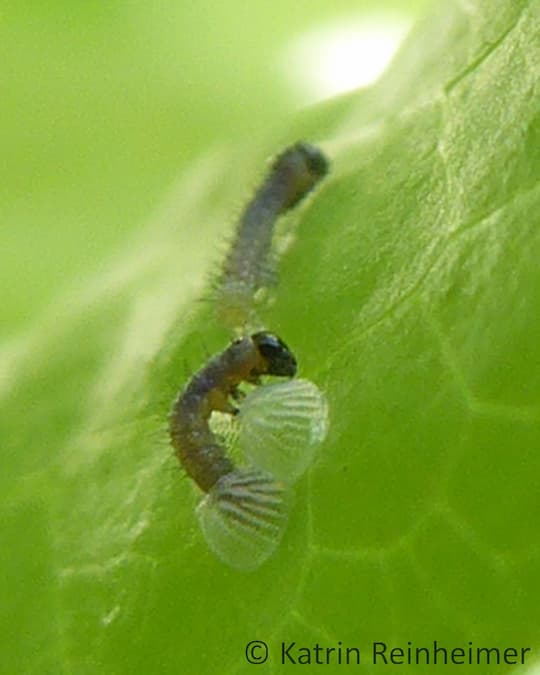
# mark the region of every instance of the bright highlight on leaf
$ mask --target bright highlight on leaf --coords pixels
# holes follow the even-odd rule
[[[328,422],[328,406],[323,393],[309,380],[299,379],[284,382],[274,383],[254,389],[243,401],[239,417],[240,428],[239,437],[239,444],[247,459],[253,464],[271,473],[277,478],[292,484],[303,474],[313,461],[318,446],[326,437]]]
[[[282,67],[292,86],[294,93],[300,91],[310,101],[320,100],[371,84],[380,76],[391,60],[410,26],[409,17],[395,15],[371,14],[349,18],[344,22],[329,25],[325,24],[302,35],[287,48],[285,56],[282,60]]]
[[[202,531],[208,545],[221,560],[232,567],[244,571],[253,570],[264,562],[276,549],[281,539],[286,526],[289,504],[289,497],[284,486],[267,473],[255,469],[246,471],[238,470],[222,477],[198,506],[197,514]]]

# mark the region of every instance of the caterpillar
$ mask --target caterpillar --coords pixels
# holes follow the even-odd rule
[[[170,417],[170,433],[172,444],[185,471],[209,497],[199,506],[198,514],[203,532],[211,548],[231,565],[245,569],[259,564],[276,548],[283,532],[288,510],[284,486],[269,473],[257,469],[243,470],[236,467],[210,428],[209,421],[214,410],[236,416],[238,408],[230,401],[239,398],[238,385],[244,382],[256,384],[262,375],[294,377],[297,366],[294,355],[280,338],[268,332],[261,332],[233,341],[225,351],[211,358],[207,364],[193,376],[175,402]]]
[[[197,516],[204,536],[210,548],[227,564],[242,571],[254,569],[267,559],[278,546],[286,526],[291,499],[290,487],[312,462],[315,445],[324,438],[326,431],[326,405],[324,397],[315,385],[306,380],[289,380],[256,386],[243,400],[240,410],[235,405],[242,396],[238,387],[243,382],[259,385],[263,374],[293,379],[297,369],[296,358],[284,342],[274,334],[263,331],[234,341],[193,376],[174,403],[170,416],[170,432],[172,444],[183,468],[206,495],[197,508]],[[251,465],[246,467],[236,466],[211,428],[211,417],[214,412],[226,413],[240,424],[239,443]]]
[[[224,323],[232,328],[244,327],[252,318],[258,291],[269,284],[272,277],[271,255],[274,226],[279,216],[294,207],[312,191],[328,171],[328,160],[318,148],[305,142],[299,142],[284,150],[273,162],[268,174],[243,212],[234,238],[224,261],[216,292],[216,303],[220,318]]]

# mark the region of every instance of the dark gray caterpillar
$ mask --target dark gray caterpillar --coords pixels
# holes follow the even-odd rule
[[[261,332],[234,341],[226,350],[215,356],[198,372],[193,376],[175,402],[170,417],[170,432],[172,444],[185,471],[208,496],[199,504],[198,517],[204,534],[210,547],[230,565],[243,569],[255,567],[268,557],[278,545],[286,524],[288,505],[285,486],[266,471],[255,469],[240,469],[235,466],[210,428],[210,417],[214,411],[236,415],[237,409],[231,400],[238,399],[238,385],[244,382],[258,384],[261,375],[292,377],[296,374],[296,359],[287,346],[276,336],[267,332]]]
[[[257,291],[267,285],[271,275],[270,257],[275,223],[280,215],[291,209],[313,190],[328,171],[328,161],[319,148],[304,142],[299,142],[285,150],[274,160],[268,174],[241,216],[236,234],[225,260],[218,282],[216,297],[217,308],[221,319],[232,328],[243,327],[251,316]]]

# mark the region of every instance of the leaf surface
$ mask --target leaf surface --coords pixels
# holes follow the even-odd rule
[[[243,657],[247,641],[268,641],[271,660],[257,672],[295,672],[292,665],[280,666],[280,643],[359,646],[368,673],[371,642],[381,640],[396,646],[432,644],[434,639],[449,646],[538,646],[540,421],[540,226],[539,2],[509,0],[498,3],[470,2],[443,5],[415,30],[380,83],[306,114],[286,136],[318,141],[332,160],[332,174],[303,207],[286,219],[296,238],[281,261],[275,303],[263,313],[268,327],[285,338],[298,357],[301,373],[325,391],[330,409],[329,433],[316,463],[298,485],[290,525],[278,553],[254,574],[229,570],[207,549],[193,512],[200,497],[181,471],[168,446],[166,414],[186,375],[229,341],[204,299],[222,242],[265,152],[211,153],[187,171],[162,214],[105,272],[82,290],[62,298],[28,337],[4,346],[2,354],[3,519],[6,531],[1,553],[8,583],[3,603],[6,673],[251,672]],[[437,668],[402,665],[400,673],[438,672]]]

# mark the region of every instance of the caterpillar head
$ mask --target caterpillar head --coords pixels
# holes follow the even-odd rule
[[[273,334],[268,332],[262,331],[252,335],[251,338],[262,359],[264,366],[264,370],[261,374],[292,377],[296,374],[297,368],[297,364],[295,356],[287,346],[280,338]]]
[[[318,147],[304,142],[299,142],[284,151],[274,162],[272,178],[277,183],[287,187],[280,213],[282,213],[292,208],[306,196],[322,179],[328,173],[329,167],[328,160]]]

